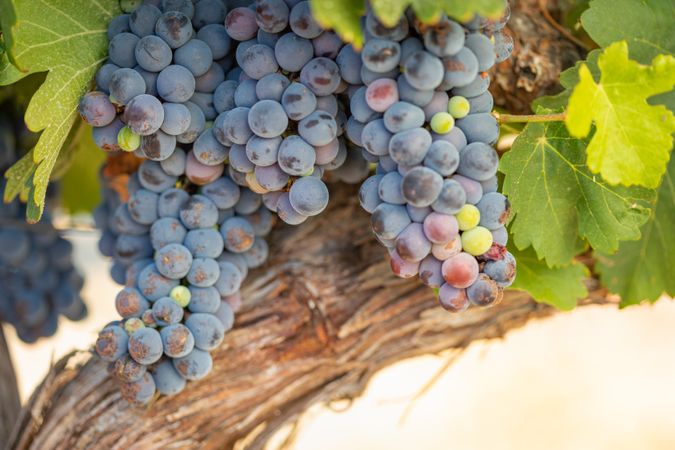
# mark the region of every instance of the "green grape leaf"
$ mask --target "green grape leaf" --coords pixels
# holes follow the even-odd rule
[[[670,296],[675,296],[675,158],[671,158],[668,169],[660,187],[654,209],[648,221],[642,228],[642,237],[639,241],[622,243],[616,253],[612,255],[596,253],[597,261],[595,268],[599,273],[603,284],[621,297],[621,307],[639,303],[644,300],[655,301],[664,293]]]
[[[28,197],[36,167],[33,161],[33,151],[32,149],[24,155],[11,167],[5,172],[4,176],[7,180],[3,196],[3,201],[8,202],[19,196],[22,201],[26,201]]]
[[[582,264],[575,261],[562,267],[550,268],[544,260],[538,258],[534,250],[529,246],[525,251],[514,248],[509,249],[516,259],[517,263],[517,273],[516,278],[511,288],[526,291],[537,301],[551,305],[562,310],[572,310],[576,305],[578,300],[586,297],[588,293],[583,279],[589,275],[588,269]]]
[[[38,220],[44,207],[44,199],[51,172],[69,133],[77,118],[77,107],[79,99],[88,89],[99,65],[105,60],[107,52],[106,28],[108,23],[120,10],[117,0],[102,0],[79,2],[64,0],[39,1],[31,0],[0,0],[0,8],[3,12],[1,22],[10,62],[24,74],[48,72],[45,82],[37,91],[29,103],[25,117],[26,124],[31,131],[42,131],[39,141],[32,153],[35,167],[32,182],[34,186],[29,195],[29,221]],[[16,192],[17,186],[8,186],[9,192]],[[23,177],[11,177],[10,184],[15,180]]]
[[[346,42],[350,42],[357,48],[361,48],[363,41],[363,34],[361,29],[360,20],[361,16],[365,13],[365,0],[347,0],[339,2],[331,0],[310,0],[310,4],[313,16],[325,28],[332,28]]]
[[[656,189],[666,168],[672,143],[672,134],[675,130],[675,115],[662,105],[651,106],[646,99],[656,94],[669,91],[675,84],[675,56],[659,55],[655,57],[651,66],[644,66],[628,59],[628,48],[625,40],[608,46],[599,57],[600,80],[597,84],[585,63],[579,67],[579,82],[574,89],[570,98],[565,122],[571,134],[576,137],[584,137],[588,135],[594,122],[597,129],[587,148],[587,165],[592,172],[599,173],[611,184],[640,185]]]
[[[60,187],[61,205],[71,214],[82,212],[91,212],[100,203],[100,186],[98,169],[106,159],[106,153],[101,151],[96,145],[93,140],[91,128],[82,121],[76,126],[77,130],[72,140],[72,144],[60,159],[68,159],[61,164],[67,169],[60,179]],[[59,162],[54,172],[58,171]]]
[[[514,216],[511,228],[515,245],[519,248],[533,247],[539,258],[544,258],[550,266],[564,266],[570,264],[573,257],[589,244],[597,250],[612,252],[618,248],[619,241],[639,239],[640,233],[639,228],[647,219],[649,214],[648,201],[653,198],[653,191],[638,187],[611,186],[591,173],[585,164],[587,139],[573,139],[562,122],[545,122],[541,123],[529,123],[515,141],[510,151],[503,156],[500,163],[500,171],[504,173],[503,191],[509,198]],[[535,111],[539,114],[554,112],[540,107]]]
[[[600,47],[607,47],[617,41],[623,40],[627,41],[632,58],[643,64],[649,64],[653,58],[660,54],[673,54],[675,50],[675,34],[673,30],[675,22],[675,3],[667,0],[592,0],[589,8],[581,15],[581,23],[588,34]]]

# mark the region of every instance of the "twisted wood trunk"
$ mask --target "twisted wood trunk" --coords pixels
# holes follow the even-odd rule
[[[333,186],[329,210],[297,227],[278,227],[271,236],[271,257],[265,267],[250,274],[243,292],[244,306],[222,346],[214,354],[214,370],[206,379],[189,385],[186,391],[173,398],[163,398],[145,409],[131,406],[121,399],[114,381],[107,377],[105,365],[87,352],[71,353],[56,364],[26,406],[7,448],[44,450],[59,449],[227,449],[238,448],[261,449],[269,437],[284,424],[294,419],[312,404],[359,396],[372,375],[382,368],[406,358],[467,346],[473,339],[496,338],[532,319],[554,313],[553,309],[536,303],[524,293],[510,290],[501,304],[489,309],[472,309],[462,315],[452,315],[439,308],[431,290],[414,281],[398,280],[391,275],[384,249],[371,236],[369,217],[358,207],[355,187]],[[540,15],[535,0],[512,2],[513,15],[510,27],[517,40],[515,58],[498,66],[493,90],[497,104],[515,112],[526,112],[531,99],[556,89],[559,71],[566,64],[561,55],[578,54]],[[587,302],[606,302],[604,293],[591,278],[588,282],[591,294]]]
[[[18,417],[21,408],[17,384],[10,355],[8,350],[7,343],[2,329],[0,326],[0,443],[7,442],[15,422]]]

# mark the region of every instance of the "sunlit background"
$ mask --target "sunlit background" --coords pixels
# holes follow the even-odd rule
[[[588,307],[530,323],[523,328],[509,332],[503,340],[477,341],[460,354],[438,380],[420,396],[421,391],[454,354],[431,356],[404,361],[381,372],[372,380],[364,396],[341,413],[319,405],[311,408],[303,418],[294,448],[298,450],[383,450],[412,449],[435,450],[493,449],[508,450],[609,449],[614,450],[675,449],[675,304],[666,299],[653,306],[633,307],[620,311],[613,307]],[[11,327],[5,327],[24,402],[47,372],[51,363],[73,349],[85,349],[94,342],[98,329],[117,317],[112,300],[118,289],[108,276],[108,263],[97,252],[98,233],[73,231],[68,234],[75,246],[75,264],[87,277],[84,294],[91,312],[87,320],[77,323],[62,320],[56,336],[33,345],[20,343]]]

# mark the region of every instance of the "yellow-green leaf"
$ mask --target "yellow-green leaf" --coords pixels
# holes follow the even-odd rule
[[[566,123],[571,135],[578,137],[587,137],[594,122],[596,131],[587,148],[587,165],[592,172],[598,173],[611,184],[640,185],[652,188],[657,188],[666,168],[672,146],[672,134],[675,130],[675,116],[664,105],[649,105],[646,100],[651,96],[671,90],[675,84],[675,58],[669,55],[659,55],[654,58],[651,66],[645,66],[628,59],[628,48],[625,40],[608,46],[599,57],[600,80],[596,83],[589,68],[583,63],[579,69],[579,82],[573,91],[569,101]]]
[[[13,65],[24,74],[48,72],[46,79],[30,101],[25,117],[26,124],[31,131],[42,131],[40,138],[32,154],[36,168],[32,181],[34,188],[30,191],[29,210],[36,212],[30,220],[40,216],[49,179],[59,153],[77,117],[77,107],[79,99],[89,88],[97,68],[105,60],[107,52],[106,24],[119,12],[119,3],[115,0],[78,1],[72,0],[0,0],[2,28],[9,58]]]
[[[363,43],[363,35],[360,24],[360,18],[365,12],[365,0],[346,0],[342,1],[324,0],[310,0],[310,4],[313,16],[325,28],[332,28],[345,42],[349,42],[353,44],[355,48],[360,48]]]

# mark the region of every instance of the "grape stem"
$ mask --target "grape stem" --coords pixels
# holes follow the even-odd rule
[[[566,117],[566,112],[560,112],[562,113],[545,114],[523,115],[505,114],[495,113],[496,118],[499,123],[520,123],[541,122],[560,121],[564,121]]]

